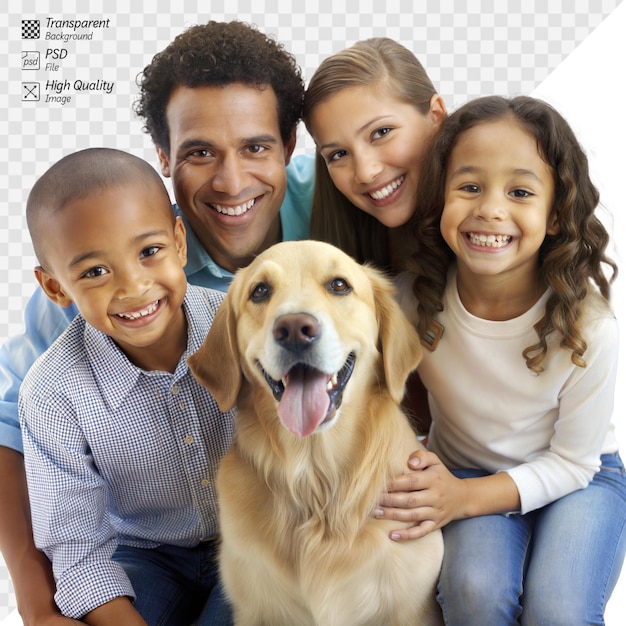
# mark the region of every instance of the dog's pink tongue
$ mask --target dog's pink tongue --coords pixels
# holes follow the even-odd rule
[[[277,409],[279,418],[284,427],[298,437],[305,437],[312,433],[324,419],[328,411],[330,401],[327,391],[328,376],[321,372],[308,368],[297,366],[290,371],[285,380],[285,390]]]

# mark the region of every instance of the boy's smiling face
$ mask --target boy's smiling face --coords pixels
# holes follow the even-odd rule
[[[59,211],[45,217],[46,240],[51,243],[44,244],[46,268],[36,269],[37,278],[49,297],[62,306],[67,306],[73,301],[87,322],[115,340],[132,362],[145,369],[157,369],[173,371],[186,346],[187,337],[185,317],[181,306],[186,293],[187,282],[183,269],[186,262],[185,230],[180,218],[175,221],[166,192],[151,182],[129,182],[91,193],[68,203]]]

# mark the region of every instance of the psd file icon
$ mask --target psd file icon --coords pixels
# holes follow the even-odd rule
[[[40,51],[22,51],[22,70],[40,70]]]
[[[34,19],[30,19],[28,20],[22,20],[22,39],[40,39],[40,20]]]

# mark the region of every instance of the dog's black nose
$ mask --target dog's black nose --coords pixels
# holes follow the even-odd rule
[[[297,352],[304,349],[318,338],[320,333],[320,328],[319,323],[315,318],[308,314],[304,313],[290,314],[279,317],[275,322],[273,330],[273,334],[277,343],[290,351]]]

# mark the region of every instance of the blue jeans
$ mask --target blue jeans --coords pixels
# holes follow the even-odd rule
[[[444,558],[438,593],[446,625],[479,626],[535,625],[560,626],[604,625],[604,609],[619,576],[626,549],[626,474],[619,455],[603,455],[602,467],[587,488],[572,493],[540,509],[527,514],[491,515],[455,521],[443,528]],[[464,478],[487,475],[477,470],[457,470],[454,475]]]
[[[185,548],[169,545],[163,545],[153,549],[119,546],[113,556],[114,560],[122,565],[130,579],[136,595],[135,607],[149,626],[189,626],[193,624],[200,626],[232,626],[233,622],[230,606],[223,595],[217,565],[217,542],[208,542],[194,548]]]

